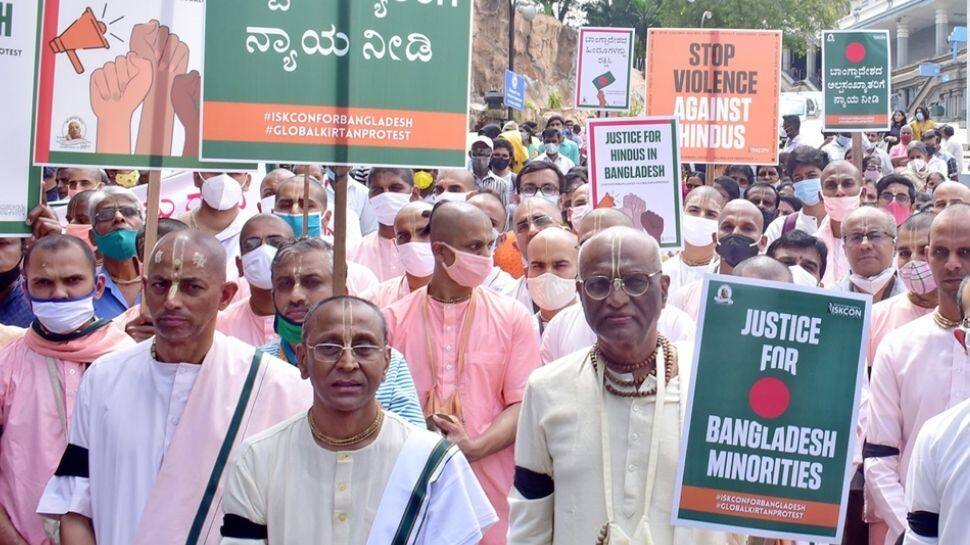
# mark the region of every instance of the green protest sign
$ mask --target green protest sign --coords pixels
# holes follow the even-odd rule
[[[822,82],[824,97],[824,131],[865,131],[888,130],[890,123],[890,105],[891,75],[889,47],[889,33],[885,30],[868,30],[864,31],[824,31],[822,38]]]
[[[866,296],[742,278],[716,275],[704,278],[697,346],[694,357],[673,514],[674,523],[772,538],[840,542],[847,500],[858,405],[866,348],[871,300]]]
[[[471,0],[398,0],[319,2],[208,0],[206,5],[201,158],[208,160],[254,160],[278,162],[440,167],[464,167],[471,40]]]

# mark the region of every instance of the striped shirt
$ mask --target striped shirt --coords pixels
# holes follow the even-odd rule
[[[386,377],[376,392],[375,396],[382,407],[386,410],[396,414],[408,422],[422,428],[427,428],[427,426],[411,374],[404,356],[393,347]],[[295,365],[281,349],[280,339],[262,346],[260,350]]]

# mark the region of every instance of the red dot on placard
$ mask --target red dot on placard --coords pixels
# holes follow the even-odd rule
[[[850,42],[845,49],[845,56],[847,60],[853,63],[861,62],[866,57],[866,50],[864,45],[858,42]]]
[[[771,377],[764,377],[754,383],[749,392],[749,404],[752,410],[761,418],[774,419],[784,414],[790,406],[790,392],[785,382],[777,378]]]

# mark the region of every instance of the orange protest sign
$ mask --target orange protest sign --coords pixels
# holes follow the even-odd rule
[[[685,162],[745,164],[760,165],[777,163],[779,130],[778,112],[782,31],[652,28],[648,30],[646,116],[673,115],[679,119],[681,160]]]

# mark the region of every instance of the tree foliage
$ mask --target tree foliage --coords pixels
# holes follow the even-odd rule
[[[763,29],[779,29],[783,31],[785,47],[795,52],[802,53],[806,50],[809,37],[815,36],[822,30],[835,28],[837,21],[849,11],[849,0],[586,0],[585,5],[589,25],[636,28],[638,36],[645,36],[647,28],[658,26],[673,28],[696,28],[701,26],[705,12],[710,12],[710,18],[704,18],[703,27],[710,28]],[[643,42],[638,39],[637,56],[643,56]]]
[[[545,14],[555,17],[563,24],[567,16],[573,10],[583,3],[579,0],[532,0],[540,6]],[[521,4],[523,0],[519,0]]]
[[[797,53],[804,53],[811,37],[815,36],[822,30],[835,28],[837,21],[849,12],[849,0],[646,0],[659,3],[659,22],[666,27],[699,27],[704,13],[710,11],[711,17],[705,20],[703,26],[709,28],[766,29],[783,30],[784,46]]]

